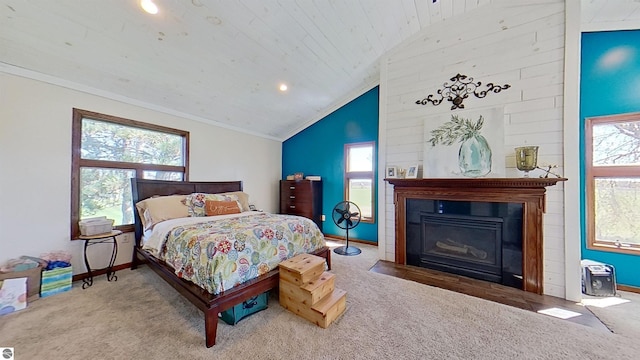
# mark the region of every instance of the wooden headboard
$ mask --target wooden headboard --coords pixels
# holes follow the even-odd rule
[[[140,242],[142,234],[142,227],[139,215],[135,204],[139,201],[155,196],[180,195],[186,195],[197,192],[206,193],[219,193],[237,191],[242,191],[242,181],[204,182],[186,182],[142,179],[132,178],[131,180],[134,217],[136,247],[140,247]]]

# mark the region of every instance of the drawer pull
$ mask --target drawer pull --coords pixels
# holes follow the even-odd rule
[[[291,186],[289,187],[291,190],[295,190],[295,186]]]
[[[292,209],[295,209],[297,207],[294,205],[290,205],[291,210]]]
[[[294,196],[290,196],[290,199],[294,199],[297,197]]]

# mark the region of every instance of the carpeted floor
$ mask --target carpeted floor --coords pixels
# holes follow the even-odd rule
[[[336,287],[347,291],[347,311],[327,329],[323,329],[283,309],[278,303],[276,293],[270,294],[269,308],[245,319],[233,327],[220,321],[216,346],[209,348],[204,347],[204,322],[202,314],[148,268],[118,271],[118,282],[107,282],[102,275],[91,288],[84,290],[76,283],[71,291],[33,302],[27,309],[0,318],[0,347],[15,347],[16,359],[219,359],[517,359],[633,359],[640,353],[640,344],[633,337],[604,331],[492,302],[368,271],[377,259],[377,248],[357,243],[363,254],[353,257],[345,257],[333,254],[333,271],[336,275]]]
[[[640,294],[624,291],[618,291],[615,297],[597,297],[584,295],[582,302],[600,321],[614,333],[623,336],[636,340],[640,339]]]

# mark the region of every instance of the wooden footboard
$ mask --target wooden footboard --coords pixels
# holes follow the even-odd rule
[[[173,269],[144,250],[136,248],[136,253],[140,255],[151,268],[188,300],[205,314],[205,338],[207,348],[215,345],[219,313],[262,293],[277,288],[279,284],[279,272],[277,268],[264,275],[232,288],[217,295],[213,295],[192,283],[177,277]],[[331,250],[327,247],[323,247],[312,254],[326,258],[328,268],[331,269]],[[136,268],[141,259],[134,255],[132,269]]]

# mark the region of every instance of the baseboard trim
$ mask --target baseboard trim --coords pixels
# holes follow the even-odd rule
[[[616,286],[617,290],[631,292],[640,294],[640,288],[626,285],[621,285],[619,284]],[[79,274],[73,275],[72,281],[77,281],[82,280],[89,277],[87,272]],[[113,271],[117,271],[129,268],[131,268],[131,263],[124,263],[113,267]],[[361,243],[371,245],[378,246],[378,244],[374,242],[363,240],[350,238],[349,241],[352,242]],[[344,237],[332,235],[325,235],[325,239],[331,240],[346,241],[346,238]],[[105,269],[101,269],[92,271],[94,277],[106,274],[107,270]]]
[[[640,288],[631,286],[623,285],[616,285],[617,289],[623,291],[631,292],[640,294]]]
[[[86,271],[85,273],[77,274],[73,275],[72,280],[73,282],[77,281],[82,280],[89,277],[88,273]],[[113,271],[117,271],[129,268],[131,268],[131,263],[125,263],[123,264],[117,265],[113,267]],[[92,270],[92,273],[93,277],[103,275],[107,273],[107,269],[100,269],[98,270]]]
[[[353,238],[349,237],[349,242],[353,242],[366,244],[376,246],[378,246],[378,243],[376,242],[358,239]],[[328,235],[324,234],[325,238],[329,240],[346,241],[346,237],[339,236],[335,235]]]

